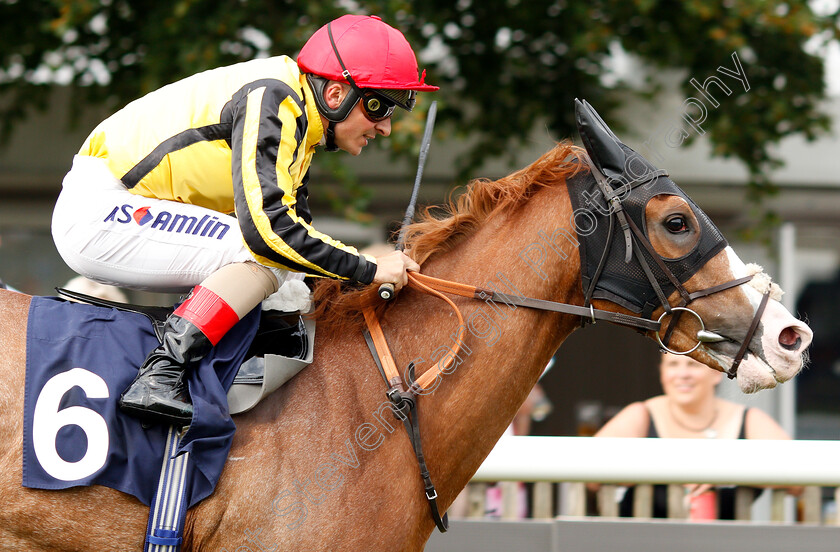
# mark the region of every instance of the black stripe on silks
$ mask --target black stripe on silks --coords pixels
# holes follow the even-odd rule
[[[308,169],[302,180],[302,182],[295,193],[296,197],[295,211],[298,216],[308,224],[312,223],[311,211],[308,202],[309,192],[308,188],[309,176],[310,174]]]
[[[244,184],[241,179],[242,150],[247,104],[247,93],[255,88],[252,83],[235,101],[233,106],[232,161],[235,207],[245,241],[254,253],[274,262],[304,273],[322,275],[329,272],[347,278],[351,277],[359,263],[357,255],[342,250],[309,235],[307,227],[294,221],[290,214],[290,208],[282,203],[284,193],[278,184],[276,176],[278,168],[287,172],[302,151],[307,129],[307,124],[305,107],[290,87],[281,81],[259,81],[265,88],[261,109],[256,156],[259,184],[263,202],[263,211],[269,220],[272,232],[300,256],[317,268],[302,266],[272,249],[260,233],[251,217],[245,196]],[[285,156],[279,150],[283,124],[277,114],[281,103],[291,95],[303,112],[296,120],[295,137],[297,146],[294,152],[286,152]],[[305,221],[309,214],[305,206],[301,218]]]
[[[126,187],[130,189],[137,185],[141,180],[163,161],[166,155],[203,141],[227,140],[230,136],[231,128],[230,123],[220,123],[202,127],[185,130],[169,138],[160,144],[150,153],[123,176],[121,180]]]

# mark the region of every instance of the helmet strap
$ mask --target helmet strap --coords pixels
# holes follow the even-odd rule
[[[329,123],[325,133],[326,140],[325,145],[325,151],[330,152],[334,152],[339,150],[335,142],[335,129],[336,121],[329,121]]]
[[[374,89],[368,89],[396,104],[402,108],[410,112],[414,109],[415,101],[416,91],[402,91],[398,96],[393,93],[389,93]],[[364,96],[362,89],[357,85],[350,72],[345,65],[340,55],[332,34],[330,21],[327,25],[328,35],[333,51],[342,70],[342,75],[360,98]],[[399,96],[406,95],[403,97]]]
[[[348,82],[353,89],[357,93],[359,97],[363,97],[363,92],[355,82],[351,74],[345,65],[339,53],[331,31],[331,21],[327,26],[328,36],[332,47],[338,62],[342,70],[342,75]]]

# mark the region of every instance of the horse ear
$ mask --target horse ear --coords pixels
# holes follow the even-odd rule
[[[606,176],[612,178],[619,178],[625,171],[626,154],[621,146],[621,142],[592,107],[587,102],[576,99],[575,103],[576,121],[578,130],[584,146],[590,158],[597,168]]]

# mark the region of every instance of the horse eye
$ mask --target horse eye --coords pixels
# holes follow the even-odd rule
[[[686,219],[683,216],[677,215],[671,217],[664,222],[664,225],[667,230],[672,233],[679,233],[684,232],[688,230],[687,223]]]

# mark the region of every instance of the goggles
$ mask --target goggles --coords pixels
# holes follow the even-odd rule
[[[362,90],[361,101],[365,117],[372,122],[380,122],[392,116],[396,106],[394,102],[379,95],[371,90]]]

